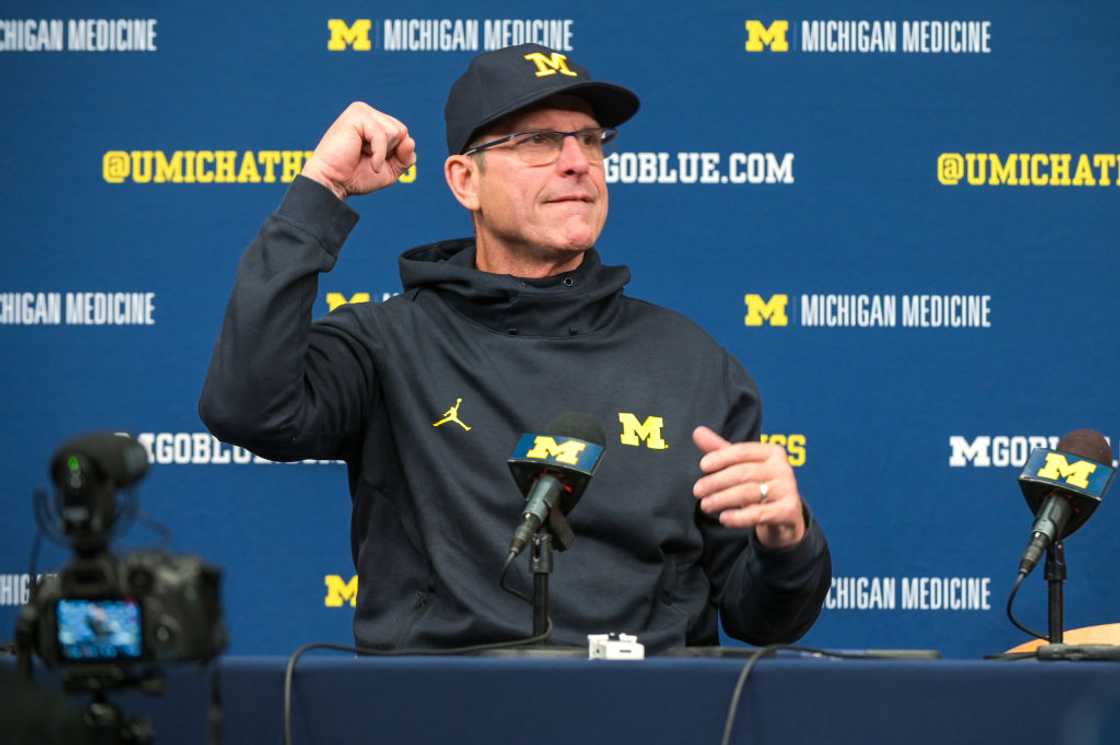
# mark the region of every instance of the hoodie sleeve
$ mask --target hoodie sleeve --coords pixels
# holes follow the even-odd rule
[[[793,642],[805,634],[817,618],[831,582],[831,559],[825,536],[809,511],[803,504],[807,532],[797,546],[775,550],[767,549],[758,542],[753,530],[724,527],[714,518],[697,509],[698,520],[704,537],[704,561],[726,633],[738,639],[756,645]],[[754,382],[738,362],[725,352],[724,382],[731,407],[721,434],[731,442],[759,440],[761,425],[761,403]]]
[[[270,216],[242,257],[199,402],[199,415],[211,432],[220,439],[274,460],[344,457],[371,406],[376,384],[374,361],[376,335],[362,325],[373,321],[356,313],[338,313],[313,324],[310,316],[318,290],[318,273],[330,270],[359,215],[317,182],[298,176],[289,188],[278,210]]]

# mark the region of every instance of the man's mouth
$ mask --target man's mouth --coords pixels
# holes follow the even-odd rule
[[[577,195],[569,195],[551,198],[547,200],[547,203],[558,203],[575,202],[590,203],[594,201],[591,196],[579,194]]]

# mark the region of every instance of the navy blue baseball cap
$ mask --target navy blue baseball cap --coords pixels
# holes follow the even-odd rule
[[[505,116],[557,94],[570,94],[588,101],[600,126],[615,127],[631,118],[639,108],[639,99],[632,91],[614,84],[593,80],[588,69],[574,62],[567,55],[537,44],[523,44],[481,54],[472,59],[465,73],[453,83],[445,108],[445,116],[449,154],[462,153],[479,131]]]

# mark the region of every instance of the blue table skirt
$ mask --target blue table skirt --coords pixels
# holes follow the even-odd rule
[[[609,662],[572,659],[407,658],[379,659],[307,655],[299,662],[294,697],[294,736],[296,745],[465,743],[557,745],[719,743],[729,700],[744,660],[656,658],[638,662]],[[752,673],[738,711],[734,742],[755,745],[936,744],[1097,745],[1120,743],[1120,663],[1070,663],[947,661],[843,661],[807,658],[764,659]],[[234,657],[220,661],[226,745],[282,742],[281,711],[284,657]],[[151,716],[159,745],[207,743],[208,675],[196,667],[171,668],[167,695],[154,699],[135,692],[111,696],[126,714]]]

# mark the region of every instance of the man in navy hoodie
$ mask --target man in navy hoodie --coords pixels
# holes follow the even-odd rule
[[[392,186],[414,161],[417,146],[404,123],[359,101],[340,114],[243,257],[200,402],[200,414],[214,435],[273,459],[329,458],[346,460],[353,505],[351,541],[360,586],[353,630],[358,644],[380,648],[443,648],[527,636],[528,608],[497,585],[502,563],[524,501],[509,476],[505,461],[522,431],[541,431],[559,412],[587,412],[605,426],[607,452],[594,479],[569,519],[577,542],[557,559],[551,588],[554,641],[584,645],[587,633],[634,632],[650,649],[718,643],[717,611],[728,634],[755,644],[796,640],[816,621],[831,579],[827,541],[802,501],[784,449],[759,442],[761,405],[755,384],[739,363],[701,329],[676,313],[623,295],[629,269],[604,265],[594,247],[609,212],[603,149],[638,108],[638,97],[624,88],[594,79],[568,56],[531,44],[478,55],[452,87],[445,110],[449,154],[443,169],[450,190],[472,217],[475,236],[414,248],[400,257],[403,294],[381,304],[348,304],[316,322],[310,318],[320,272],[329,271],[358,218],[346,200]],[[526,567],[515,565],[509,583],[527,588],[531,583]]]

